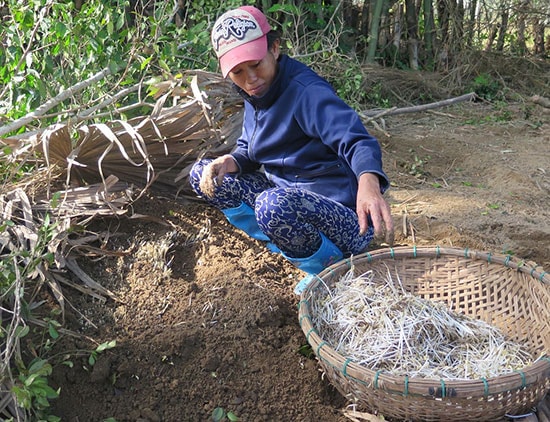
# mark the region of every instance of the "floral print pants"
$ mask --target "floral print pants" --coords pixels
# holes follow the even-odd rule
[[[320,231],[329,239],[347,256],[365,251],[373,237],[372,224],[366,234],[360,236],[358,218],[355,211],[327,197],[301,189],[275,186],[260,172],[249,173],[238,175],[225,175],[222,184],[216,187],[214,198],[209,198],[201,192],[199,184],[203,169],[212,159],[203,159],[194,164],[189,175],[190,184],[195,192],[213,206],[221,210],[240,206],[243,202],[251,207],[254,211],[259,228],[270,238],[271,242],[288,256],[299,258],[311,256],[321,245]]]

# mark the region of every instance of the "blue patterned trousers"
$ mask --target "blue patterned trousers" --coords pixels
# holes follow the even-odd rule
[[[371,224],[366,234],[360,236],[358,218],[355,211],[327,197],[301,189],[276,186],[269,181],[264,174],[259,172],[236,175],[225,175],[223,182],[215,189],[215,197],[209,198],[201,192],[199,185],[203,169],[212,159],[203,159],[194,164],[189,175],[190,184],[195,192],[213,206],[221,210],[240,206],[242,201],[254,209],[258,226],[280,250],[288,256],[298,258],[311,256],[321,245],[320,231],[337,246],[345,256],[364,252],[373,238],[373,229]]]

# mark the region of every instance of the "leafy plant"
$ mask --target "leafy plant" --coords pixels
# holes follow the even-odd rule
[[[221,407],[216,407],[212,413],[212,421],[217,422],[228,420],[232,422],[236,422],[240,420],[239,419],[232,411],[227,411],[227,412]]]
[[[315,355],[311,346],[307,343],[299,347],[298,352],[301,355],[309,359],[313,359],[315,356]]]
[[[425,165],[426,165],[432,157],[428,156],[422,158],[417,155],[414,151],[410,151],[414,154],[412,162],[407,162],[409,163],[404,164],[404,167],[408,172],[411,175],[418,178],[426,176],[429,174],[425,169]]]
[[[501,86],[499,82],[489,75],[485,73],[483,73],[474,78],[471,84],[470,89],[476,93],[480,97],[487,100],[491,101],[496,99],[499,95],[501,88]]]
[[[99,354],[100,354],[106,350],[114,348],[116,345],[116,340],[112,340],[107,342],[102,343],[96,347],[93,351],[92,350],[88,359],[88,363],[92,366],[94,366],[97,360]]]
[[[60,421],[60,418],[48,414],[47,410],[50,405],[49,400],[58,398],[59,394],[59,390],[55,390],[48,385],[48,376],[51,375],[52,369],[51,365],[45,360],[40,358],[35,358],[30,364],[27,369],[21,362],[19,365],[19,373],[17,381],[11,390],[15,395],[19,406],[31,412],[37,420],[53,421]]]

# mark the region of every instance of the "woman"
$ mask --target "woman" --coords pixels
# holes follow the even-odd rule
[[[305,65],[280,53],[280,39],[276,31],[272,31],[266,17],[252,5],[225,12],[216,22],[211,33],[212,43],[218,58],[223,76],[230,78],[246,102],[242,134],[233,152],[213,160],[202,160],[196,163],[190,173],[190,182],[197,194],[222,211],[230,222],[256,239],[267,241],[272,250],[277,251],[299,268],[315,275],[327,266],[343,257],[364,252],[375,235],[393,234],[393,224],[389,207],[383,196],[390,183],[382,168],[381,151],[378,141],[368,133],[356,112],[338,97],[329,83]]]

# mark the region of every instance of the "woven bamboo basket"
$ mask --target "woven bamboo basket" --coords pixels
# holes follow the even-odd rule
[[[550,275],[514,257],[463,249],[436,247],[399,247],[376,250],[341,261],[323,270],[302,293],[299,308],[299,321],[306,338],[330,382],[360,410],[382,415],[387,419],[398,421],[502,421],[506,415],[528,414],[550,389]],[[424,298],[446,303],[454,309],[494,325],[512,340],[525,345],[536,361],[519,371],[511,372],[492,378],[472,380],[452,380],[405,377],[366,368],[340,354],[329,344],[321,338],[312,323],[310,304],[316,290],[330,288],[352,268],[357,276],[371,270],[387,276],[389,270],[392,280],[399,280],[407,291]]]

